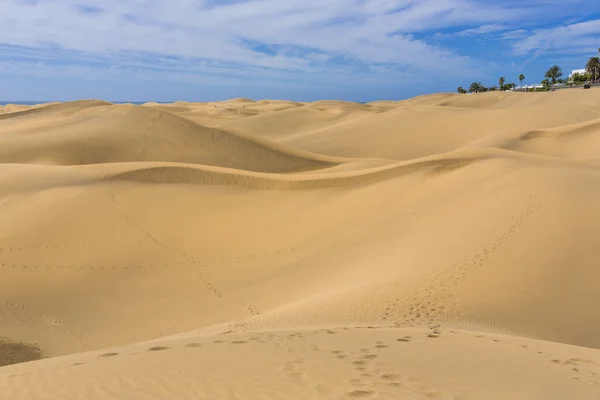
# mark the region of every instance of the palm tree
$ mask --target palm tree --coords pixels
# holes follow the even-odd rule
[[[520,85],[522,88],[523,82],[525,78],[524,74],[520,74],[518,79],[520,80]]]
[[[558,65],[554,65],[546,72],[545,77],[546,78],[550,79],[552,84],[556,84],[557,80],[558,77],[559,79],[562,75],[562,70]]]
[[[483,91],[484,86],[483,85],[481,82],[472,82],[469,88],[469,92],[472,93],[478,93],[482,91]]]
[[[600,74],[600,57],[591,57],[586,64],[585,68],[592,78],[594,82]]]
[[[504,90],[505,78],[506,77],[500,77],[499,82],[499,88],[500,90]]]

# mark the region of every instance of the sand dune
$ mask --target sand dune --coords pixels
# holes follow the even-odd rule
[[[92,102],[74,102],[20,111],[3,115],[8,121],[18,120],[18,124],[8,125],[0,139],[2,143],[0,156],[4,163],[49,163],[57,165],[73,165],[136,161],[164,161],[214,165],[264,172],[288,172],[325,166],[333,163],[331,158],[309,154],[227,132],[201,126],[172,113],[146,107]],[[47,124],[39,124],[42,115],[53,120]]]
[[[38,116],[48,114],[59,114],[65,116],[83,109],[108,105],[111,103],[97,100],[85,100],[81,101],[76,101],[65,103],[46,103],[41,105],[27,106],[16,111],[12,112],[7,112],[0,116],[0,119],[8,119]]]
[[[221,103],[191,103],[124,105],[86,101],[4,109],[0,114],[0,365],[0,399],[212,399],[216,398],[315,399],[372,398],[395,399],[597,399],[600,388],[600,310],[594,306],[600,295],[597,238],[600,234],[600,91],[591,90],[542,93],[489,93],[467,96],[448,94],[423,96],[405,101],[362,104],[329,101],[309,103],[236,99]]]

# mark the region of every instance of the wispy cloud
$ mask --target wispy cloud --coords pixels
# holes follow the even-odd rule
[[[513,49],[516,54],[526,54],[541,51],[557,53],[561,52],[576,53],[582,53],[597,49],[600,45],[600,19],[596,19],[583,22],[574,23],[569,25],[536,30],[514,42]]]
[[[512,10],[466,0],[250,0],[240,1],[142,0],[125,2],[114,0],[51,0],[31,2],[6,0],[0,4],[0,41],[7,44],[32,48],[76,51],[121,58],[126,54],[142,52],[196,59],[209,59],[267,68],[307,70],[311,63],[319,63],[319,58],[308,61],[304,56],[315,54],[350,57],[365,64],[394,63],[400,67],[434,70],[443,63],[446,71],[459,70],[467,67],[469,59],[448,49],[442,49],[411,37],[414,32],[486,20],[498,20],[513,14]],[[257,42],[278,50],[268,53],[249,47],[248,42]],[[295,56],[290,55],[290,49],[294,49]]]
[[[508,30],[511,28],[507,25],[501,24],[490,24],[486,25],[482,25],[474,28],[467,29],[460,31],[456,32],[456,36],[466,36],[479,35],[499,32]]]
[[[560,0],[534,0],[527,2],[510,0],[325,0],[0,0],[0,71],[13,74],[55,74],[65,73],[96,78],[109,75],[128,74],[138,77],[144,76],[195,79],[199,82],[217,78],[246,83],[253,79],[277,81],[293,80],[310,75],[327,82],[384,80],[395,79],[407,82],[441,73],[448,79],[479,75],[491,63],[467,47],[459,47],[429,39],[433,31],[449,37],[476,38],[486,34],[512,43],[515,54],[523,54],[543,48],[566,49],[570,40],[577,39],[581,49],[592,44],[594,29],[600,33],[598,21],[575,23],[564,28],[535,29],[536,24],[561,11],[565,18],[579,15]],[[582,13],[592,0],[572,0]]]

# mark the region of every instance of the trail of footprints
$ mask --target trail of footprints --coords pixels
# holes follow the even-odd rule
[[[262,256],[266,257],[284,252],[299,250],[295,248],[279,249],[267,252],[246,255],[246,257],[232,257],[227,260],[224,256],[218,260],[205,260],[201,261],[163,240],[160,240],[147,230],[135,222],[127,213],[123,212],[113,192],[112,183],[109,178],[104,178],[109,187],[108,196],[123,221],[145,236],[145,240],[130,241],[126,242],[65,244],[61,245],[55,244],[27,246],[0,246],[0,271],[10,269],[24,272],[46,270],[69,270],[109,272],[132,271],[130,272],[163,268],[170,268],[174,266],[169,264],[161,265],[98,265],[88,264],[84,265],[56,264],[50,263],[44,264],[10,262],[11,254],[18,255],[24,252],[58,250],[67,250],[79,247],[93,249],[108,247],[134,246],[151,243],[163,248],[195,266],[196,273],[205,288],[218,298],[223,297],[223,293],[213,284],[211,278],[212,272],[208,264],[215,262],[238,261],[246,259],[255,259]],[[241,308],[246,309],[250,316],[258,315],[259,311],[253,306],[235,298],[228,298],[228,300],[238,304]],[[316,243],[324,246],[345,240],[361,233],[356,232],[323,241]],[[247,330],[243,318],[231,324],[230,331],[234,332]]]
[[[411,341],[414,337],[405,335],[390,341],[375,341],[370,348],[362,348],[356,351],[329,350],[330,355],[340,362],[350,363],[356,374],[347,380],[347,388],[345,394],[347,398],[374,398],[380,395],[389,395],[399,389],[420,393],[428,397],[437,397],[443,394],[433,387],[412,376],[406,376],[398,371],[390,370],[384,361],[386,349],[405,345]],[[436,329],[431,331],[425,335],[428,340],[440,338],[442,332]],[[336,330],[323,330],[328,334],[336,333]],[[456,399],[461,398],[457,395]]]
[[[67,250],[78,248],[99,249],[137,246],[149,243],[154,243],[189,262],[196,265],[197,273],[208,290],[218,297],[222,296],[210,282],[210,270],[208,264],[216,262],[237,262],[245,260],[255,260],[262,257],[267,257],[283,253],[301,250],[304,246],[276,249],[266,252],[251,253],[244,256],[228,257],[221,257],[217,259],[207,259],[201,261],[170,244],[168,239],[158,239],[144,228],[131,219],[129,215],[119,209],[119,215],[123,221],[144,235],[147,240],[143,240],[120,242],[87,242],[76,244],[53,244],[28,246],[8,245],[0,246],[0,268],[10,268],[25,271],[30,271],[46,269],[94,270],[103,271],[139,270],[161,268],[156,265],[137,265],[125,266],[95,265],[43,264],[25,263],[10,261],[11,254],[18,255],[20,253],[36,251]],[[305,247],[326,246],[343,241],[360,234],[357,230],[340,237],[331,238],[307,245]],[[238,232],[257,232],[276,225],[266,224],[253,229],[242,229]],[[113,193],[109,189],[109,197],[113,205],[120,207]],[[111,178],[104,178],[107,183],[112,186]],[[252,314],[257,310],[249,310]]]
[[[123,221],[141,233],[152,242],[173,254],[195,266],[195,272],[203,286],[214,296],[218,298],[223,298],[223,292],[213,283],[212,276],[212,271],[209,266],[213,260],[200,260],[165,240],[157,237],[149,231],[137,223],[123,210],[114,194],[114,190],[111,179],[108,176],[105,180],[108,186],[108,193],[110,201],[117,211]],[[228,296],[227,300],[231,301],[247,311],[250,316],[260,315],[258,309],[252,305],[235,298]],[[282,252],[292,252],[298,250],[295,248],[289,248],[287,249],[278,249],[271,252],[264,252],[260,254],[248,254],[245,259],[254,259],[255,257],[275,255]],[[245,317],[233,322],[230,326],[230,331],[234,332],[247,330],[245,324]],[[320,245],[330,245],[335,242],[345,240],[360,233],[361,232],[354,232],[341,237],[326,241],[319,242]],[[231,258],[227,261],[239,261],[244,258],[237,257]],[[225,257],[221,257],[220,262],[226,262]]]
[[[121,206],[114,194],[114,190],[111,179],[107,176],[106,180],[108,187],[108,195],[111,202],[114,206],[122,220],[132,227],[137,231],[141,233],[157,245],[195,265],[196,267],[196,271],[202,283],[208,291],[216,297],[222,297],[222,295],[217,288],[212,285],[210,278],[210,271],[207,265],[202,265],[199,261],[171,245],[165,242],[160,240],[134,221],[127,213],[123,211]]]
[[[140,240],[136,240],[134,241],[126,241],[118,242],[114,241],[108,242],[100,242],[96,241],[90,242],[73,243],[65,244],[57,244],[33,245],[29,246],[15,245],[0,245],[0,255],[16,252],[46,251],[49,250],[70,250],[79,248],[96,249],[127,247],[139,245],[146,243],[146,241]]]
[[[571,378],[591,386],[600,386],[600,363],[591,360],[574,357],[563,359],[556,358],[550,353],[534,349],[535,346],[521,344],[519,346],[527,351],[534,352],[536,355],[545,357],[551,363],[566,369],[571,373]],[[495,343],[500,343],[517,345],[508,340],[481,333],[475,334],[476,333],[459,332],[451,330],[448,333],[455,334],[468,334],[473,336],[478,339],[485,340],[490,340]]]
[[[484,267],[486,263],[498,256],[501,252],[521,231],[528,220],[542,209],[541,202],[544,193],[536,194],[526,193],[523,189],[523,193],[526,197],[526,205],[522,212],[511,218],[511,222],[503,233],[498,237],[487,243],[482,239],[479,249],[474,253],[464,258],[463,261],[440,270],[435,270],[423,277],[421,288],[403,298],[397,298],[394,303],[386,308],[382,319],[387,320],[395,319],[394,325],[398,327],[425,326],[430,326],[444,320],[453,319],[459,319],[464,316],[460,311],[460,302],[449,290],[451,285],[456,285]],[[399,320],[396,316],[399,310],[404,310]]]
[[[161,268],[166,269],[171,266],[167,264],[161,265],[129,265],[131,266],[123,265],[90,265],[50,264],[39,265],[37,264],[28,264],[14,263],[0,262],[0,269],[11,269],[20,270],[25,272],[29,271],[42,270],[82,270],[111,272],[112,271],[130,271],[154,269]]]
[[[551,354],[538,351],[528,345],[515,343],[498,336],[450,330],[445,332],[440,328],[432,328],[428,331],[404,335],[399,331],[397,337],[378,341],[372,341],[371,345],[359,349],[343,350],[333,348],[322,348],[305,340],[311,335],[333,335],[343,333],[348,327],[290,333],[278,333],[258,332],[253,334],[248,338],[227,338],[223,333],[210,342],[188,342],[177,346],[192,350],[203,346],[220,345],[238,346],[254,343],[272,345],[280,349],[286,356],[287,360],[278,368],[282,378],[307,388],[316,390],[320,395],[330,395],[340,390],[340,385],[336,384],[332,387],[330,382],[320,382],[319,377],[310,374],[309,361],[305,355],[294,349],[292,342],[297,341],[307,349],[329,355],[332,364],[343,363],[349,366],[354,372],[341,383],[342,396],[349,399],[374,398],[381,396],[393,396],[397,391],[417,393],[422,396],[430,398],[442,397],[457,400],[467,399],[462,394],[445,392],[418,377],[407,375],[402,371],[391,369],[386,362],[387,351],[398,346],[409,346],[413,340],[443,340],[444,335],[470,335],[480,340],[489,340],[499,344],[519,346],[526,351],[535,351],[536,355],[543,357],[558,368],[564,368],[571,373],[571,378],[587,385],[600,386],[600,364],[594,361],[580,358],[556,359]],[[121,353],[112,351],[100,354],[94,359],[99,360],[122,356],[133,356],[144,353],[161,353],[175,347],[166,345],[150,345],[141,352]],[[88,360],[71,364],[72,367],[77,367],[94,361]],[[365,329],[365,327],[356,327],[353,329]]]
[[[60,319],[45,313],[40,312],[33,308],[10,301],[3,301],[3,309],[16,321],[18,325],[32,329],[36,329],[36,322],[45,324],[53,329],[59,329],[65,332],[72,337],[73,337],[83,350],[87,350],[88,346],[81,333],[65,325]],[[0,314],[0,319],[4,318]]]
[[[203,263],[180,249],[156,237],[152,233],[135,222],[127,213],[123,211],[113,192],[112,179],[106,178],[108,186],[108,192],[111,202],[115,207],[123,220],[135,229],[140,232],[157,245],[176,255],[181,258],[186,260],[196,267],[195,271],[202,285],[216,298],[223,298],[223,294],[213,283],[211,278],[212,272],[207,263]],[[228,296],[228,300],[238,305],[244,309],[252,316],[260,314],[257,309],[237,299],[232,296]],[[244,318],[238,321],[240,326],[244,327]]]

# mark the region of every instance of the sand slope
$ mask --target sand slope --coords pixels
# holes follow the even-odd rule
[[[4,110],[0,115],[0,366],[0,398],[46,399],[349,398],[421,399],[597,399],[600,388],[600,310],[593,305],[600,296],[597,237],[600,233],[600,159],[600,91],[593,90],[544,93],[491,93],[469,96],[442,94],[402,101],[358,104],[331,101],[311,103],[235,99],[227,102],[124,105],[87,101]]]

